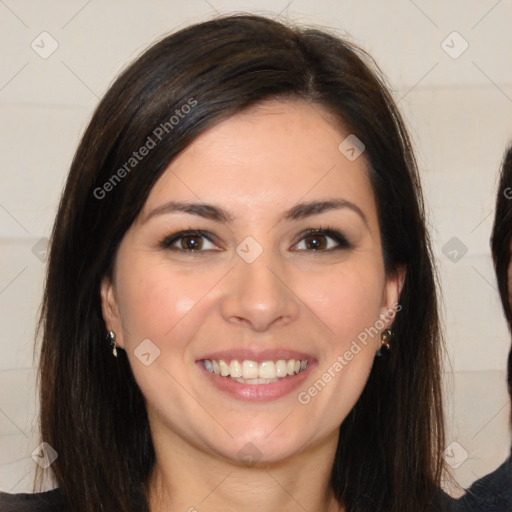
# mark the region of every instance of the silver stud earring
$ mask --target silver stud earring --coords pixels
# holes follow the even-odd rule
[[[113,331],[109,331],[107,334],[107,340],[110,344],[112,346],[112,350],[113,356],[117,358],[118,354],[117,353],[117,345],[115,339],[115,334]]]

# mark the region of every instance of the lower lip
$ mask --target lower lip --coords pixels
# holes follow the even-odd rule
[[[316,364],[314,363],[308,363],[308,367],[303,371],[296,375],[283,378],[274,383],[264,384],[246,384],[238,382],[228,377],[223,377],[210,372],[204,368],[202,362],[198,361],[197,364],[205,375],[217,389],[230,395],[238,399],[249,401],[269,401],[281,398],[289,394],[301,385],[307,377],[312,369]]]

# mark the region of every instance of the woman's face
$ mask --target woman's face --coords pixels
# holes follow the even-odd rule
[[[105,278],[102,284],[102,302],[107,328],[115,332],[118,345],[125,349],[136,380],[146,400],[152,435],[208,454],[240,462],[277,461],[325,442],[336,443],[338,428],[357,401],[365,385],[380,342],[380,332],[391,325],[404,274],[385,276],[377,214],[364,156],[338,146],[350,133],[341,131],[323,108],[305,102],[272,100],[227,119],[200,136],[174,160],[154,186],[141,213],[125,235],[119,248],[112,281]],[[190,229],[201,233],[179,234]]]

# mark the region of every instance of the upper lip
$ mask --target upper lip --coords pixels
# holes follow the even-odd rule
[[[256,350],[246,349],[232,349],[213,352],[204,355],[197,359],[198,361],[205,360],[222,360],[226,361],[239,360],[237,361],[250,360],[260,363],[264,361],[274,361],[282,359],[287,360],[293,359],[298,360],[307,360],[308,362],[312,362],[316,359],[310,354],[294,350],[282,349],[260,349]]]

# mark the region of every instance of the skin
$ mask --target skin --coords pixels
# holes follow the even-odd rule
[[[360,332],[371,326],[398,302],[405,270],[385,275],[376,207],[363,155],[351,163],[337,148],[349,133],[319,106],[300,101],[271,100],[225,120],[200,136],[170,164],[150,193],[142,212],[124,236],[118,252],[112,279],[104,278],[101,289],[103,313],[107,328],[115,332],[118,345],[126,351],[137,382],[145,396],[157,463],[150,482],[150,510],[217,511],[343,511],[331,494],[329,479],[338,440],[339,426],[355,404],[366,383],[381,336],[370,337],[366,346],[306,406],[298,402],[297,393],[310,387],[347,350]],[[312,355],[318,363],[300,389],[276,400],[260,402],[242,401],[216,389],[195,362],[210,351],[240,348],[292,348]],[[219,222],[182,212],[147,215],[170,200],[216,204],[236,218],[231,222]],[[351,208],[334,209],[297,220],[279,220],[284,211],[299,203],[341,198],[358,206],[365,220]],[[171,234],[188,229],[201,229],[213,234],[215,240],[194,239],[202,245],[200,254],[160,247],[160,242]],[[322,227],[340,231],[352,246],[329,251],[339,245],[330,236],[319,237],[320,250],[301,235],[306,229]],[[133,353],[143,339],[149,339],[160,349],[160,356],[149,366],[144,366]],[[246,263],[235,250],[248,235],[254,238],[264,251],[253,263]],[[246,467],[238,453],[249,443],[257,447],[260,455],[259,463]],[[173,245],[184,248],[182,239]],[[393,322],[387,319],[382,331]]]

